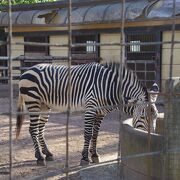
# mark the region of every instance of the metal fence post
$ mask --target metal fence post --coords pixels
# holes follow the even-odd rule
[[[12,178],[12,147],[12,119],[13,103],[13,94],[12,77],[12,51],[11,47],[12,43],[12,15],[11,10],[12,12],[11,5],[11,0],[8,0],[8,6],[9,4],[8,13],[8,20],[9,18],[8,27],[8,58],[9,62],[8,64],[8,68],[9,82],[8,80],[9,86],[9,179],[11,180]]]

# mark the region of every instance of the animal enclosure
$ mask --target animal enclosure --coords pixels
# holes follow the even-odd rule
[[[180,18],[179,14],[180,8],[180,1],[152,1],[140,0],[136,2],[124,0],[120,1],[116,0],[111,2],[104,0],[86,2],[69,0],[51,3],[41,3],[37,5],[39,9],[32,5],[22,6],[12,6],[9,0],[9,6],[1,8],[0,17],[2,33],[0,44],[0,128],[1,135],[0,140],[0,179],[46,179],[127,179],[131,178],[138,179],[180,179],[180,172],[179,134],[180,130],[178,108],[180,103],[179,72],[180,64],[179,60]],[[15,141],[15,132],[17,109],[19,76],[31,66],[40,63],[49,63],[55,65],[67,65],[69,72],[68,87],[67,91],[70,92],[70,66],[95,62],[107,64],[111,61],[123,65],[133,70],[137,75],[142,84],[148,88],[148,96],[159,95],[156,104],[159,114],[157,124],[157,129],[153,135],[150,131],[150,126],[152,118],[151,108],[147,109],[148,123],[148,131],[134,129],[126,120],[130,117],[120,111],[116,111],[107,115],[103,121],[100,130],[97,143],[98,151],[101,156],[100,163],[94,163],[84,166],[80,166],[81,154],[84,142],[84,110],[72,111],[69,101],[66,111],[62,113],[54,111],[50,112],[50,118],[45,129],[45,135],[49,148],[54,154],[54,161],[47,162],[46,166],[37,166],[34,156],[33,143],[29,134],[29,112],[23,113],[26,119],[22,128],[20,138]],[[149,90],[154,82],[158,83],[161,92],[154,94]],[[152,107],[153,101],[147,101],[147,106]],[[128,104],[118,104],[122,107],[131,106]],[[122,77],[122,69],[119,67],[119,72]],[[134,103],[134,99],[130,99],[130,103]],[[46,116],[49,112],[43,112]],[[160,168],[161,173],[156,172]]]

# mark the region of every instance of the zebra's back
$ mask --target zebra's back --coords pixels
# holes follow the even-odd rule
[[[24,97],[26,101],[38,100],[45,104],[49,107],[56,110],[60,111],[64,111],[67,107],[68,103],[68,66],[56,66],[48,64],[39,64],[32,67],[27,71],[21,75],[19,86],[20,92]],[[87,94],[90,94],[93,84],[95,71],[96,71],[99,65],[95,63],[90,64],[75,66],[70,67],[70,74],[71,92],[70,97],[71,95],[71,108],[79,108],[84,106],[84,100]]]

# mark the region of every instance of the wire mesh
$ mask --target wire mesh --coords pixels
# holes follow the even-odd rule
[[[66,131],[66,150],[65,169],[61,173],[65,172],[66,176],[66,179],[69,179],[70,172],[80,170],[84,167],[76,167],[78,166],[73,167],[69,166],[69,130],[70,126],[69,125],[71,118],[70,118],[73,113],[70,106],[70,90],[71,92],[70,83],[70,79],[71,77],[70,70],[72,55],[71,51],[72,47],[80,47],[87,46],[86,43],[82,43],[72,44],[72,29],[71,18],[72,4],[71,0],[69,0],[68,7],[69,11],[68,12],[68,35],[69,39],[67,44],[38,43],[30,42],[23,42],[25,43],[19,42],[15,43],[15,45],[49,46],[56,47],[68,47],[68,57],[61,57],[66,60],[68,64],[69,71],[68,73],[69,77],[68,81],[69,87],[68,92],[68,107],[67,112]],[[13,179],[12,175],[13,169],[13,157],[12,136],[13,131],[12,129],[13,125],[12,121],[13,115],[17,115],[17,111],[13,111],[14,107],[13,94],[13,77],[12,72],[13,68],[12,61],[17,58],[12,58],[11,49],[14,44],[12,41],[12,28],[11,5],[11,1],[9,0],[9,7],[8,9],[9,15],[8,38],[7,42],[0,42],[0,45],[4,45],[8,43],[8,57],[0,57],[0,60],[7,60],[9,64],[8,65],[8,72],[9,94],[9,112],[5,113],[1,113],[1,115],[9,115],[9,179]],[[142,153],[134,153],[136,154],[122,156],[121,151],[122,146],[125,142],[121,143],[120,139],[122,134],[124,130],[121,123],[122,121],[122,114],[120,113],[118,117],[119,121],[119,125],[120,127],[118,132],[120,132],[118,139],[117,158],[112,160],[103,162],[104,163],[116,161],[120,164],[122,163],[122,168],[129,165],[123,163],[123,159],[124,160],[146,157],[150,156],[151,157],[158,155],[164,155],[170,153],[175,153],[179,152],[179,148],[172,148],[163,150],[155,151],[151,151],[151,145],[152,141],[151,137],[150,128],[148,130],[148,135],[147,142],[148,152]],[[176,28],[175,22],[176,18],[175,14],[176,2],[177,1],[173,0],[173,7],[172,30],[172,34],[171,41],[155,42],[133,42],[133,45],[137,45],[145,46],[152,45],[160,45],[171,44],[170,63],[169,77],[171,81],[173,77],[173,69],[174,49],[175,44],[179,44],[180,41],[175,40],[175,32]],[[125,20],[124,10],[126,1],[124,0],[122,2],[122,7],[121,11],[122,16],[122,20],[120,24],[120,31],[121,39],[120,43],[93,43],[87,44],[90,46],[120,46],[121,52],[120,57],[120,64],[125,64],[125,47],[132,45],[132,43],[125,42],[124,28]],[[169,92],[161,93],[157,93],[161,96],[168,97],[168,103],[172,102],[170,97],[179,97],[179,92],[172,93],[173,85],[170,80]],[[148,173],[143,175],[149,179],[155,178],[151,174],[151,160],[148,163]],[[126,177],[125,172],[121,171],[119,175],[119,169],[117,172],[118,176],[122,178]],[[137,173],[143,173],[130,167],[128,168]],[[74,113],[80,113],[83,111],[77,111]],[[7,68],[5,67],[1,69],[7,70]],[[166,169],[165,164],[163,164],[164,169]],[[57,112],[51,112],[51,114],[56,113]],[[151,119],[151,115],[149,115],[149,119]],[[121,74],[123,69],[120,69]],[[43,115],[47,113],[42,112]],[[149,102],[149,108],[151,103]],[[163,171],[163,175],[166,173]],[[105,107],[99,107],[102,108],[107,108]],[[171,111],[167,113],[172,113]],[[179,99],[176,100],[179,101]]]

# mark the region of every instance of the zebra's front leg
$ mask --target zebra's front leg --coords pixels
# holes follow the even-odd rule
[[[42,166],[46,165],[43,155],[41,151],[39,140],[38,136],[39,132],[39,115],[30,115],[30,124],[29,131],[31,135],[34,145],[35,152],[35,156],[37,159],[37,165],[42,165]]]
[[[44,136],[45,124],[48,120],[49,116],[47,115],[48,116],[43,115],[45,116],[40,116],[39,123],[39,134],[38,136],[40,144],[42,149],[42,153],[46,155],[46,160],[48,161],[52,161],[54,160],[53,155],[49,150]]]
[[[91,155],[91,159],[93,163],[99,163],[100,161],[99,155],[97,151],[97,141],[98,133],[100,129],[101,121],[103,120],[104,116],[100,115],[99,117],[98,115],[93,125],[93,133],[91,143],[90,151]]]
[[[86,112],[85,114],[84,129],[84,147],[82,153],[82,157],[80,165],[88,165],[90,163],[89,156],[89,147],[92,135],[92,130],[94,118],[94,114],[91,112]]]

